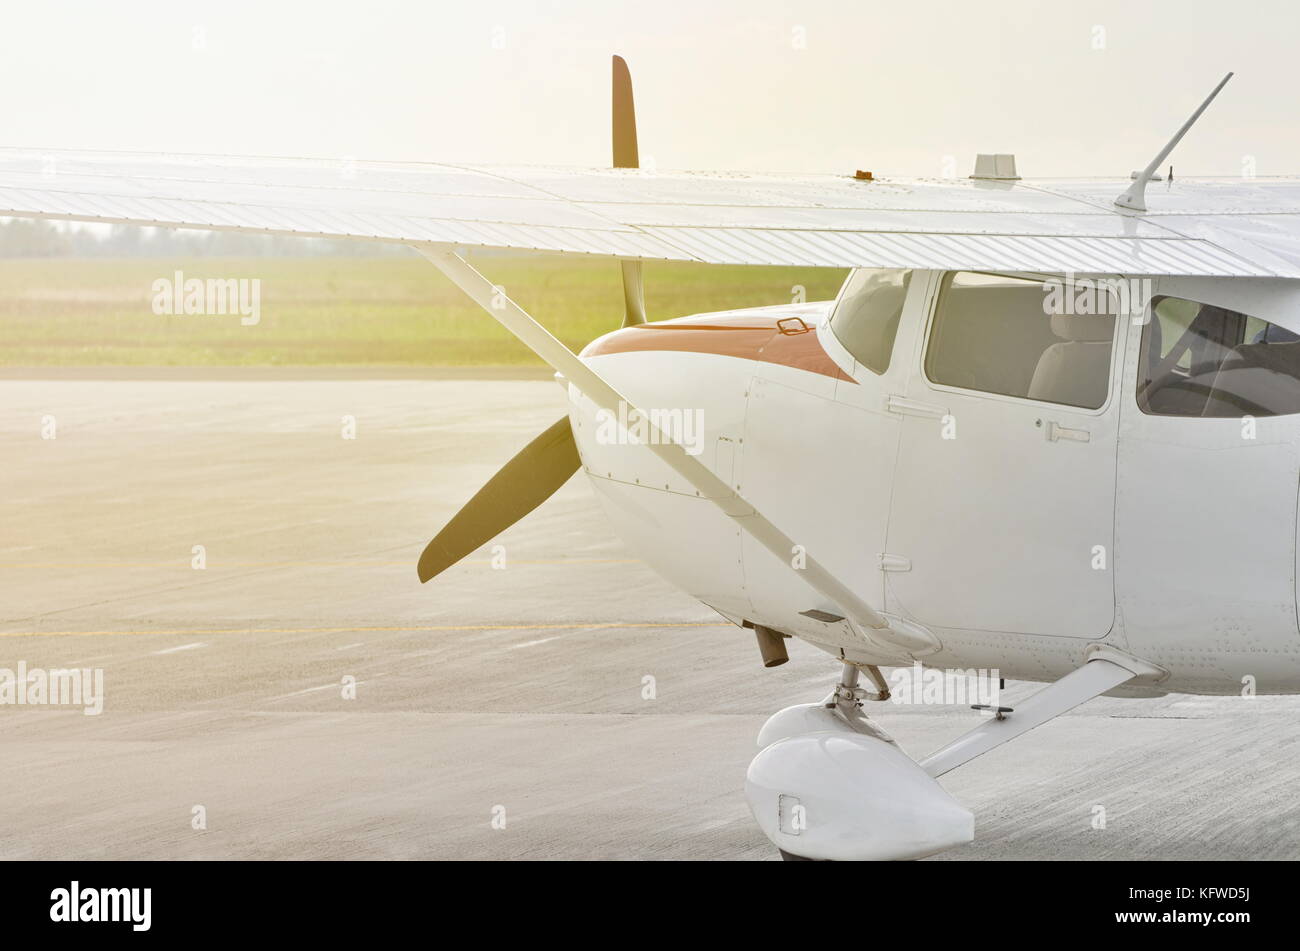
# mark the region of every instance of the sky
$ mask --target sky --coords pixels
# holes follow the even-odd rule
[[[1172,157],[1178,175],[1300,174],[1300,3],[1254,1],[1089,0],[877,3],[804,0],[585,2],[354,0],[347,2],[124,0],[98,2],[2,0],[5,27],[0,39],[0,145],[45,148],[80,148],[505,164],[598,166],[609,164],[609,57],[616,52],[628,58],[635,86],[643,163],[663,169],[726,169],[920,176],[969,175],[976,152],[1014,152],[1023,177],[1122,176],[1145,165],[1227,70],[1237,75]]]

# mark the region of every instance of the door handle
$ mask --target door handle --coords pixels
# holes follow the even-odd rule
[[[948,415],[948,408],[919,401],[896,395],[889,395],[886,401],[886,407],[889,412],[925,418],[941,419]]]
[[[1064,427],[1053,421],[1047,421],[1046,434],[1048,441],[1055,442],[1062,440],[1081,442],[1086,443],[1090,441],[1090,434],[1088,430]]]

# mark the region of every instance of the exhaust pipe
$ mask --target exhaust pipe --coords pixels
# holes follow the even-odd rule
[[[789,658],[784,641],[787,636],[773,629],[755,624],[754,628],[764,667],[769,668],[779,666],[786,663]]]

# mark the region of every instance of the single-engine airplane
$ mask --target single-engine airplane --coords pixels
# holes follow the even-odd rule
[[[1297,620],[1297,500],[1300,493],[1300,179],[1176,180],[1164,162],[1227,78],[1143,170],[1122,181],[1023,181],[1010,154],[980,155],[970,178],[901,180],[857,174],[791,177],[640,170],[630,75],[614,57],[613,168],[587,170],[264,159],[0,149],[0,215],[377,240],[411,245],[556,370],[569,396],[569,412],[512,459],[425,548],[417,573],[426,582],[519,520],[581,469],[621,538],[673,584],[756,636],[765,665],[781,664],[792,636],[824,650],[839,668],[829,696],[775,713],[762,728],[744,788],[760,828],[788,859],[916,859],[973,839],[973,818],[936,779],[1096,695],[1294,693],[1300,690],[1300,627]],[[603,256],[619,260],[626,294],[623,324],[574,355],[465,259],[470,247]],[[920,665],[943,669],[996,669],[1005,677],[1047,683],[1018,709],[996,708],[966,735],[918,760],[906,754],[864,712],[890,691],[880,667]],[[642,260],[851,268],[837,299],[648,322],[642,297]]]

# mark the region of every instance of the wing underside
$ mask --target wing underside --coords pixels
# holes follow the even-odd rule
[[[858,181],[846,177],[654,172],[634,169],[491,168],[422,164],[0,149],[0,215],[443,245],[725,264],[949,268],[1055,272],[1300,277],[1300,254],[1291,250],[1300,227],[1300,183],[1291,180],[1251,183],[1181,183],[1175,201],[1153,195],[1150,215],[1120,214],[1101,197],[1115,186],[1017,183],[960,180]]]

